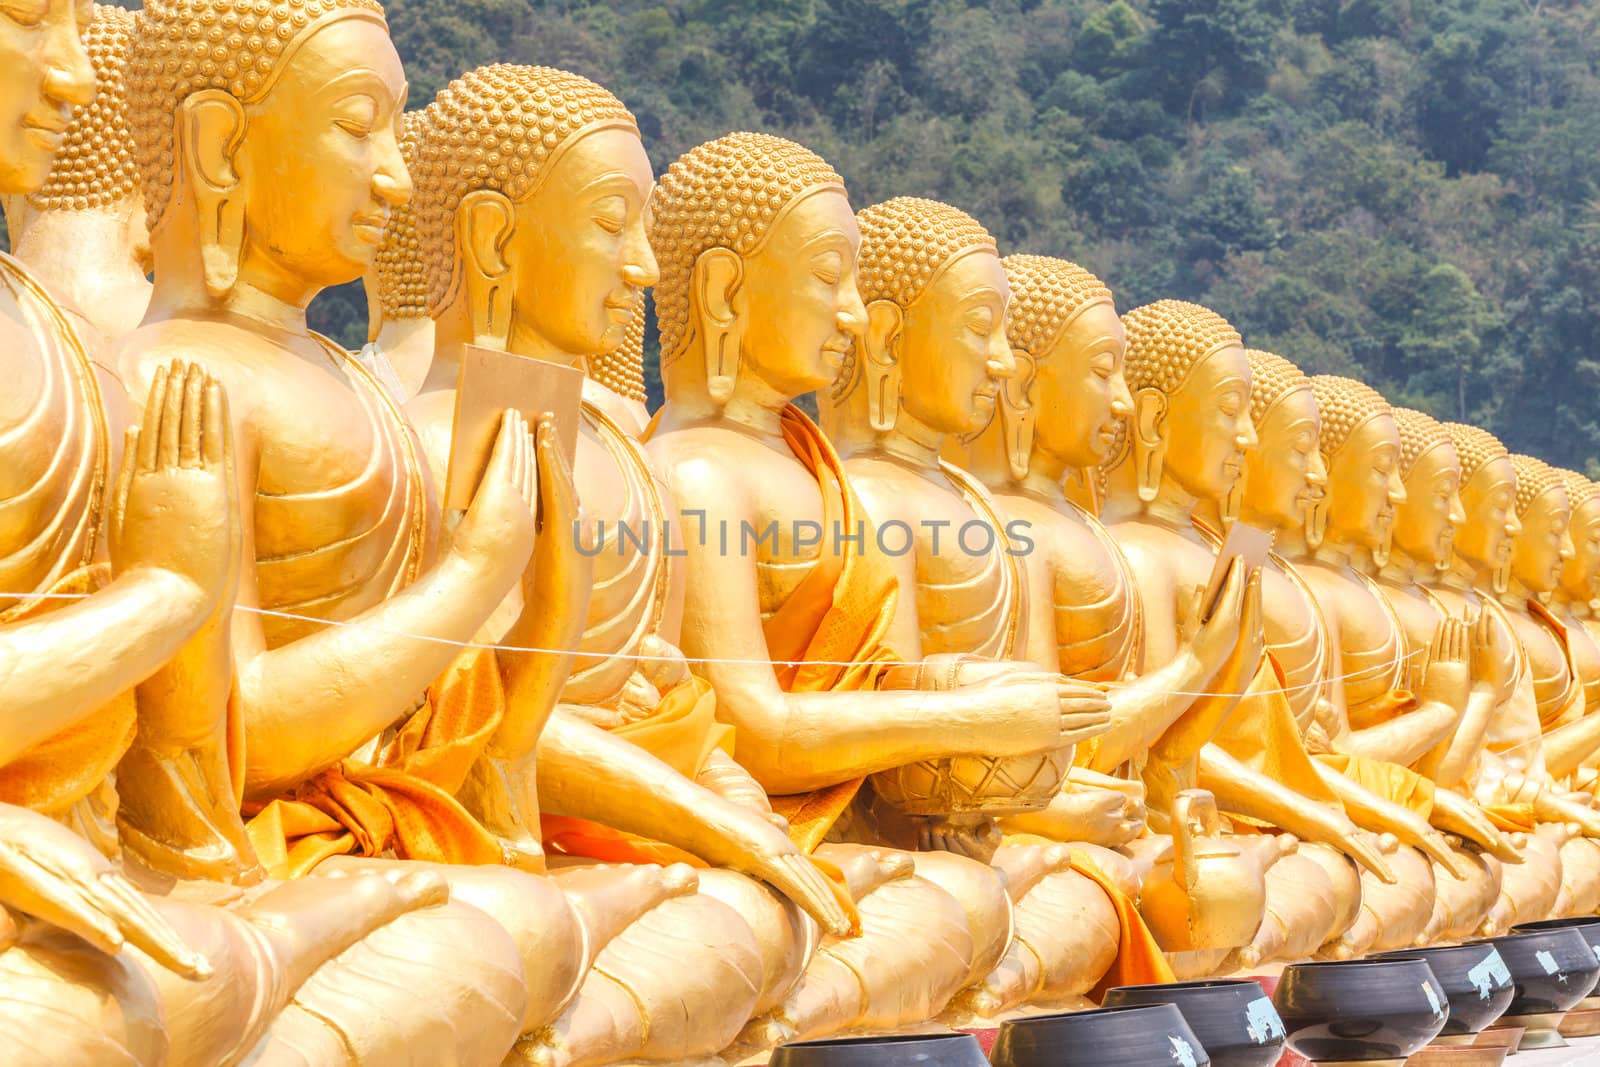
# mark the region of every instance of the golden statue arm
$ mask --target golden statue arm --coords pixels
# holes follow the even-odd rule
[[[755,569],[748,558],[718,551],[715,538],[683,537],[681,550],[690,580],[686,589],[680,646],[717,693],[719,714],[735,725],[736,758],[770,794],[800,793],[915,762],[955,754],[1025,755],[1059,746],[1061,695],[1079,692],[1056,675],[1005,675],[983,685],[942,692],[902,691],[787,693],[778,684],[763,632]],[[680,508],[698,505],[710,530],[725,520],[729,529],[739,530],[739,513],[720,501],[729,493],[726,475],[712,464],[681,463],[673,465],[672,495]],[[993,729],[996,721],[1016,721],[1016,728]]]
[[[122,574],[90,599],[67,605],[40,618],[0,628],[0,686],[7,695],[6,715],[0,733],[0,766],[19,757],[43,741],[75,725],[161,667],[203,622],[214,604],[212,595],[181,574],[154,567],[141,567]]]
[[[1069,773],[1068,781],[1044,810],[1002,818],[999,825],[1007,833],[1030,833],[1056,841],[1084,842],[1114,848],[1127,844],[1142,833],[1146,824],[1145,790],[1141,782],[1115,778],[1075,766]]]
[[[1238,634],[1260,634],[1261,588],[1259,573],[1244,582],[1240,565],[1233,565],[1211,618],[1197,627],[1193,639],[1183,643],[1172,661],[1110,692],[1111,726],[1099,739],[1089,767],[1106,773],[1159,743],[1171,748],[1161,756],[1185,763],[1233,709],[1253,674],[1261,649],[1260,639],[1240,640]],[[1194,694],[1214,689],[1218,693],[1197,698]]]
[[[579,536],[589,537],[583,526],[571,466],[556,446],[553,422],[541,420],[534,433],[534,449],[537,462],[541,525],[522,583],[523,610],[500,641],[509,647],[570,650],[580,647],[593,580],[593,556],[579,551]],[[572,654],[500,653],[499,660],[509,714],[488,748],[492,756],[517,759],[533,751],[570,671]]]
[[[1461,794],[1441,787],[1435,790],[1433,813],[1430,820],[1434,826],[1441,830],[1474,842],[1504,863],[1520,864],[1524,859],[1511,845],[1504,835],[1492,824],[1479,806]]]
[[[1415,710],[1395,716],[1392,720],[1334,737],[1332,741],[1334,748],[1341,752],[1410,766],[1450,737],[1461,715],[1455,708],[1441,702],[1425,702]]]
[[[1464,783],[1484,745],[1492,715],[1499,701],[1498,691],[1492,686],[1478,682],[1473,686],[1467,701],[1466,708],[1456,729],[1431,751],[1423,755],[1416,765],[1418,771],[1441,785],[1452,786]]]
[[[673,845],[714,865],[736,870],[767,882],[801,906],[831,932],[842,935],[850,924],[822,875],[764,813],[736,805],[699,786],[641,748],[558,708],[550,719],[538,748],[538,783],[541,808],[550,812],[593,820],[613,828]]]
[[[1343,851],[1388,884],[1395,884],[1396,878],[1376,847],[1346,816],[1308,799],[1289,788],[1251,769],[1215,745],[1206,745],[1199,755],[1199,786],[1213,792],[1220,809],[1269,823],[1309,841],[1322,842]]]
[[[1457,878],[1464,879],[1469,873],[1460,860],[1451,850],[1443,836],[1425,819],[1404,807],[1377,795],[1336,770],[1317,761],[1312,761],[1318,776],[1338,796],[1351,820],[1362,828],[1378,833],[1391,833],[1402,843],[1418,849]]]
[[[1600,750],[1600,715],[1586,715],[1575,721],[1544,734],[1541,746],[1547,770],[1554,778],[1561,779],[1575,772]],[[1577,702],[1582,705],[1581,691]]]
[[[267,649],[258,615],[250,507],[242,509],[246,524],[238,603],[233,622],[239,693],[250,744],[245,791],[258,796],[275,794],[334,764],[407,713],[461,650],[517,581],[532,551],[533,523],[530,506],[534,490],[532,446],[521,415],[507,411],[481,485],[444,558],[408,587],[341,625],[331,625],[279,648]],[[255,462],[241,453],[241,500],[254,500]],[[253,447],[253,432],[235,424],[235,441]]]

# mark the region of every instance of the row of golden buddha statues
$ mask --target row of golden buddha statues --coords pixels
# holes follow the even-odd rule
[[[1119,315],[1108,287],[1079,265],[1000,249],[981,223],[949,205],[904,196],[855,212],[833,167],[790,140],[738,132],[696,147],[655,178],[630,111],[602,86],[558,69],[493,64],[462,76],[416,111],[377,0],[150,0],[140,13],[63,0],[0,3],[0,184],[15,257],[0,257],[0,692],[0,1038],[11,1064],[589,1064],[739,1061],[792,1039],[989,1021],[1010,1013],[1080,1006],[1104,988],[1459,939],[1599,907],[1600,490],[1465,425],[1441,424],[1344,377],[1308,376],[1201,306],[1165,299]],[[505,412],[468,508],[441,508],[463,360],[483,349],[585,369],[576,456],[562,451],[555,414]],[[365,278],[372,343],[353,354],[308,330],[305,309],[320,290]],[[653,286],[666,402],[651,420],[643,406],[643,292]],[[768,531],[746,552],[717,537],[624,537],[688,526]],[[1275,536],[1270,554],[1224,538],[1249,528]],[[815,392],[820,427],[794,405]]]

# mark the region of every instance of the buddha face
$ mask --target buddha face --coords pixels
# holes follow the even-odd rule
[[[1102,301],[1089,305],[1067,323],[1038,363],[1034,403],[1044,417],[1036,423],[1034,445],[1077,469],[1098,467],[1107,457],[1116,435],[1118,422],[1132,411],[1132,403],[1124,375],[1125,330],[1112,304]]]
[[[1570,531],[1571,512],[1565,488],[1557,485],[1539,494],[1520,518],[1523,532],[1515,538],[1512,559],[1512,576],[1527,589],[1535,593],[1549,592],[1557,586],[1563,567],[1575,556]]]
[[[81,38],[92,19],[93,4],[87,0],[0,0],[0,194],[24,194],[38,189],[48,178],[53,157],[62,145],[73,107],[88,103],[93,94],[94,73]]]
[[[413,188],[399,150],[399,117],[405,107],[406,83],[398,56],[383,26],[361,18],[342,18],[315,31],[292,56],[274,85],[260,102],[246,107],[247,129],[234,160],[245,202],[246,240],[239,273],[267,291],[291,298],[290,286],[329,287],[359,278],[376,254],[390,210],[407,202]]]
[[[1246,454],[1259,443],[1249,412],[1251,369],[1243,346],[1227,344],[1199,360],[1169,399],[1162,424],[1166,440],[1164,470],[1181,489],[1199,499],[1221,500],[1230,490],[1243,472]]]
[[[1255,427],[1260,444],[1248,452],[1243,513],[1248,522],[1268,528],[1290,529],[1303,525],[1306,507],[1314,495],[1322,492],[1328,478],[1319,447],[1321,424],[1315,399],[1310,387],[1302,386],[1287,391],[1269,407]]]
[[[1345,542],[1371,549],[1381,549],[1387,544],[1397,510],[1406,500],[1406,491],[1399,474],[1401,444],[1398,430],[1391,415],[1385,412],[1365,419],[1353,430],[1329,465],[1329,492],[1328,515],[1329,529]]]
[[[1419,456],[1405,480],[1406,503],[1397,510],[1394,529],[1394,544],[1417,563],[1439,566],[1447,562],[1454,538],[1465,521],[1465,513],[1459,489],[1460,467],[1454,448],[1447,443],[1438,443]]]
[[[1568,599],[1578,602],[1585,602],[1600,596],[1600,496],[1592,496],[1573,510],[1570,533],[1574,554],[1563,569],[1560,588]]]
[[[1509,561],[1515,539],[1523,530],[1515,511],[1516,475],[1509,457],[1500,456],[1481,465],[1462,487],[1461,496],[1466,520],[1455,537],[1455,551],[1478,570],[1492,571]]]
[[[981,247],[959,256],[938,273],[904,312],[900,353],[901,409],[938,433],[960,435],[976,432],[986,426],[994,415],[1000,382],[1016,376],[1016,363],[1006,336],[1005,316],[1011,293],[999,255]]]
[[[844,191],[826,187],[803,196],[779,219],[758,251],[745,259],[734,307],[743,321],[742,354],[756,375],[784,396],[801,396],[833,382],[855,338],[860,334],[866,315],[856,283],[856,260],[862,236]]]
[[[646,235],[645,208],[653,183],[650,163],[637,133],[621,128],[601,128],[580,136],[557,160],[533,194],[515,206],[515,234],[505,254],[515,282],[511,348],[518,351],[517,335],[529,330],[562,351],[577,356],[614,351],[624,340],[639,289],[654,285],[660,273]]]

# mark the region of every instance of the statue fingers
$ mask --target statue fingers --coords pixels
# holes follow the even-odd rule
[[[186,370],[181,405],[178,452],[178,466],[195,470],[202,466],[202,439],[204,428],[204,406],[206,383],[206,373],[199,364],[189,364]]]
[[[188,366],[175,359],[171,365],[167,381],[166,393],[159,426],[155,469],[166,471],[179,467],[180,442]]]
[[[86,890],[91,903],[115,922],[121,937],[166,969],[189,980],[202,980],[212,976],[214,970],[206,958],[189,947],[178,933],[123,876],[106,870]]]
[[[137,456],[140,449],[140,431],[137,426],[129,426],[125,432],[123,453],[115,491],[111,499],[108,526],[111,547],[114,555],[121,540],[123,523],[135,475],[138,469]]]
[[[826,876],[802,854],[795,853],[779,858],[774,866],[774,887],[792,900],[810,915],[830,934],[843,937],[851,931],[851,922]]]
[[[168,388],[168,368],[157,367],[144,409],[137,458],[138,471],[143,472],[153,472],[156,468],[158,454],[160,430],[165,411]]]
[[[203,394],[203,417],[200,438],[201,463],[208,468],[227,468],[232,457],[231,430],[229,426],[226,394],[220,382],[213,378],[208,377],[205,382]]]

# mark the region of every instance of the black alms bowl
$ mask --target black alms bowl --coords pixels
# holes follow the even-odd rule
[[[1448,998],[1448,1020],[1441,1035],[1461,1035],[1478,1033],[1505,1013],[1514,996],[1514,986],[1507,965],[1492,943],[1478,942],[1473,944],[1394,951],[1373,958],[1418,958],[1426,962]]]
[[[1105,1007],[1141,1004],[1169,1003],[1176,1006],[1216,1067],[1270,1067],[1278,1062],[1286,1035],[1283,1024],[1260,984],[1249,980],[1216,980],[1119,987],[1109,990],[1102,1001]]]
[[[1515,987],[1514,998],[1504,1014],[1509,1018],[1558,1014],[1566,1012],[1589,994],[1600,978],[1600,964],[1580,930],[1569,927],[1515,933],[1490,939],[1506,962]]]
[[[1296,964],[1284,969],[1273,999],[1287,1031],[1287,1047],[1309,1060],[1353,1062],[1407,1058],[1439,1034],[1447,1022],[1447,995],[1426,963],[1413,957]]]
[[[793,1043],[778,1047],[771,1055],[770,1067],[989,1067],[977,1040],[971,1034],[932,1034],[819,1040]]]
[[[1212,1061],[1178,1009],[1170,1003],[1151,1005],[1123,1006],[1073,1013],[1038,1016],[1003,1022],[990,1056],[993,1067],[1103,1067],[1113,1064],[1129,1067],[1206,1067]]]
[[[1600,915],[1557,919],[1552,919],[1519,924],[1509,932],[1513,934],[1564,929],[1575,929],[1585,938],[1596,958],[1600,961]]]

